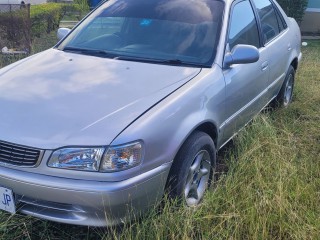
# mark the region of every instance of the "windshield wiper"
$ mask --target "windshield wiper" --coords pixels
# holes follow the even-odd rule
[[[114,58],[118,60],[133,61],[141,62],[152,63],[159,63],[162,61],[156,60],[158,59],[146,58],[142,57],[130,56],[125,56],[121,55]]]
[[[196,63],[185,62],[185,61],[178,59],[158,59],[148,58],[129,56],[119,56],[114,58],[120,60],[133,61],[149,63],[154,63],[171,65],[178,66],[186,66],[199,67],[203,67],[203,65]]]
[[[88,55],[101,56],[110,58],[114,58],[118,55],[103,50],[87,49],[72,47],[66,47],[61,50],[71,52],[84,54]]]
[[[180,66],[185,66],[196,67],[200,68],[207,67],[205,64],[192,62],[188,62],[183,60],[177,59],[168,59],[166,60],[162,60],[163,63],[166,63],[171,65]]]

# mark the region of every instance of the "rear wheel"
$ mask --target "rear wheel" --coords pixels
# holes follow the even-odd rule
[[[293,67],[293,66],[290,65],[289,69],[284,82],[281,89],[279,93],[275,99],[274,102],[275,107],[288,107],[288,106],[292,101],[293,92],[295,75],[295,71]]]
[[[169,184],[170,194],[169,192],[170,197],[177,197],[189,206],[197,206],[203,198],[205,191],[208,187],[212,178],[214,172],[216,161],[216,153],[214,143],[210,136],[202,132],[195,132],[185,142],[178,153],[174,161],[170,174]]]

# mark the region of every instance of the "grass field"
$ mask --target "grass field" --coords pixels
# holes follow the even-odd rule
[[[278,239],[320,239],[320,69],[320,41],[312,41],[303,50],[303,61],[297,73],[293,102],[289,108],[263,112],[244,130],[234,140],[232,146],[219,153],[225,162],[225,168],[229,170],[221,173],[219,180],[208,192],[203,203],[199,208],[193,209],[178,207],[171,203],[166,203],[160,215],[156,210],[145,216],[142,220],[133,222],[117,229],[86,228],[53,223],[20,215],[11,216],[5,213],[0,213],[0,239],[138,239]]]

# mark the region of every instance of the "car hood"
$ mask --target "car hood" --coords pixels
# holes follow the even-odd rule
[[[132,122],[151,107],[198,74],[202,69],[196,68],[150,64],[95,57],[65,52],[54,49],[51,49],[0,69],[0,140],[46,149],[52,149],[64,146],[79,145],[109,145],[115,137]]]

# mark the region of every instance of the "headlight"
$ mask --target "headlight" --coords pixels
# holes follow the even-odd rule
[[[89,148],[62,148],[57,150],[53,152],[48,162],[49,167],[73,170],[90,171],[98,171],[107,172],[122,171],[136,166],[140,164],[142,159],[142,144],[139,142],[133,142],[135,143],[115,147],[103,148],[105,147]]]
[[[142,145],[139,141],[134,143],[115,147],[109,147],[102,160],[101,167],[101,171],[106,172],[119,171],[131,168],[136,166],[140,164],[142,160]]]
[[[54,151],[48,163],[49,168],[50,167],[68,169],[72,170],[93,171],[99,171],[100,162],[103,154],[106,148],[62,148]]]

